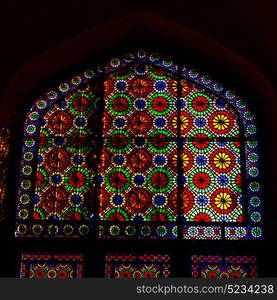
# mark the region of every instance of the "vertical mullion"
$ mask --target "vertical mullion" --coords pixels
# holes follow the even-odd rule
[[[182,87],[181,83],[182,75],[182,68],[179,64],[178,66],[177,85],[177,140],[176,138],[177,146],[177,179],[178,177],[177,184],[177,198],[178,208],[177,229],[177,238],[178,240],[182,240],[182,221],[181,223],[182,215],[182,206],[183,208],[182,199],[182,194],[183,188],[181,179],[183,175],[182,166],[182,159],[181,157],[183,148],[182,144],[181,131],[181,105],[180,105],[182,93]]]

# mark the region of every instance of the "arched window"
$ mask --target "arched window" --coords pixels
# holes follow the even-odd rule
[[[195,71],[154,54],[147,55],[143,50],[120,59],[113,59],[110,63],[76,76],[60,85],[58,89],[50,91],[36,101],[29,113],[25,122],[23,151],[18,198],[16,237],[32,236],[77,237],[97,232],[97,237],[112,238],[226,239],[230,240],[262,238],[258,157],[256,130],[252,114],[248,110],[244,102],[218,83],[212,82],[210,78]]]
[[[23,253],[21,257],[20,278],[24,278],[47,279],[45,278],[58,279],[81,278],[83,277],[84,263],[84,259],[83,255],[79,254],[57,254],[27,253]]]

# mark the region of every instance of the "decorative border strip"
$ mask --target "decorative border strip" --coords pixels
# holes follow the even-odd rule
[[[157,263],[160,265],[162,274],[162,278],[170,277],[170,256],[166,254],[165,255],[161,254],[145,254],[141,255],[125,254],[107,254],[105,258],[105,277],[108,278],[113,278],[114,269],[114,265],[117,263],[121,263],[148,264]]]
[[[212,255],[192,255],[191,260],[193,261],[191,262],[206,263],[221,263],[223,262],[223,258],[222,256],[214,255],[216,256]]]
[[[61,261],[78,261],[83,262],[84,260],[84,255],[82,254],[51,254],[33,253],[22,253],[21,260],[24,261],[48,261],[52,260]]]
[[[204,255],[192,255],[191,259],[192,263],[192,277],[195,278],[201,278],[201,268],[204,266],[209,266],[213,268],[217,266],[231,266],[235,268],[237,268],[237,266],[244,265],[248,268],[248,277],[255,278],[258,276],[258,272],[256,264],[257,260],[256,256],[238,256]]]
[[[255,227],[243,226],[245,227],[240,226],[236,227],[234,226],[230,226],[225,228],[225,239],[228,240],[263,240],[262,229],[261,227]]]
[[[128,238],[149,239],[177,239],[177,226],[171,225],[150,225],[145,222],[145,224],[141,225],[134,224],[130,223],[131,224],[125,224],[125,222],[121,224],[116,224],[112,225],[106,224],[105,225],[103,221],[99,227],[99,231],[98,238],[123,238],[130,237]]]
[[[141,262],[170,262],[170,256],[166,254],[165,255],[159,254],[147,254],[139,255],[127,254],[129,255],[121,254],[107,254],[105,259],[107,263],[108,262],[134,262],[132,261]]]
[[[183,226],[183,237],[184,239],[197,240],[221,240],[222,238],[222,230],[220,226]]]
[[[53,254],[33,253],[22,253],[21,258],[20,274],[20,278],[28,278],[29,269],[31,265],[31,262],[36,262],[40,263],[44,262],[47,263],[64,262],[68,262],[73,264],[75,268],[75,278],[82,278],[84,273],[84,255],[82,254]]]
[[[81,223],[75,224],[67,222],[61,224],[57,223],[48,225],[42,222],[29,221],[31,222],[29,224],[18,222],[15,233],[15,237],[40,237],[42,236],[47,238],[56,237],[64,237],[75,238],[79,237],[86,236],[92,231],[93,224],[85,224]]]
[[[226,262],[231,263],[255,263],[257,262],[257,258],[254,256],[225,256],[225,258]]]

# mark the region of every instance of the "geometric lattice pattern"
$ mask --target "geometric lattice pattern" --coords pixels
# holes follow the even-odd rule
[[[258,275],[257,271],[256,258],[255,256],[224,256],[202,255],[192,255],[192,277],[197,278],[256,278]]]
[[[95,227],[99,238],[131,238],[174,239],[178,237],[186,239],[262,239],[261,210],[258,156],[256,132],[253,116],[247,109],[244,102],[218,83],[213,82],[206,76],[153,54],[147,55],[143,50],[120,60],[116,59],[96,70],[89,70],[61,84],[57,90],[52,90],[37,100],[28,115],[25,124],[23,153],[18,196],[16,236],[80,237],[89,234]]]
[[[163,278],[170,277],[170,257],[167,255],[156,255],[150,254],[140,255],[136,256],[131,254],[127,255],[115,254],[106,254],[105,277],[108,278]]]
[[[52,255],[48,254],[31,254],[23,253],[21,259],[20,278],[27,278],[44,279],[49,278],[58,279],[79,278],[83,278],[83,262],[84,258],[83,255],[67,254],[56,254]]]
[[[91,126],[92,121],[100,124],[100,120],[97,121],[98,113],[97,83],[92,84],[87,84],[77,89],[69,96],[56,101],[40,118],[38,112],[29,112],[29,122],[25,127],[26,140],[23,157],[22,173],[22,181],[20,191],[18,216],[23,222],[18,230],[27,235],[38,236],[45,230],[49,236],[81,236],[88,233],[89,227],[85,221],[94,220],[94,210],[97,194],[95,179],[98,163],[97,129],[96,125]],[[27,229],[27,224],[23,221],[31,219],[30,230]],[[45,220],[52,221],[47,228],[43,225]],[[29,164],[35,159],[34,165]],[[35,180],[30,176],[35,174]],[[38,128],[33,124],[39,123]],[[39,105],[44,106],[44,101]]]
[[[178,95],[178,80],[165,71],[145,64],[138,64],[133,67],[112,73],[105,83],[105,107],[103,136],[105,141],[103,150],[101,174],[104,182],[101,188],[100,209],[100,215],[103,220],[110,220],[171,221],[176,220],[178,213],[178,187],[181,191],[181,200],[183,204],[183,217],[185,221],[226,222],[243,222],[241,195],[241,175],[239,129],[236,115],[224,101],[207,93],[182,79],[181,84],[182,93],[181,101],[177,103]],[[177,179],[178,174],[184,184],[183,188],[177,186]]]
[[[61,101],[56,104],[47,112],[42,120],[42,124],[39,134],[38,159],[35,187],[35,201],[33,217],[36,220],[47,220],[51,219],[62,220],[90,220],[93,216],[93,201],[87,206],[87,198],[93,200],[95,191],[95,184],[93,181],[93,177],[96,172],[95,167],[96,163],[97,151],[93,134],[93,128],[90,128],[90,120],[95,112],[97,103],[93,89],[89,84],[73,93],[67,101]]]

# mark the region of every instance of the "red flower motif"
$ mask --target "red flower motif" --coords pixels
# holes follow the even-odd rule
[[[128,158],[128,162],[129,162],[128,166],[136,172],[146,172],[149,168],[151,165],[152,161],[152,156],[146,151],[142,149],[136,150],[138,149],[134,149],[129,155]]]
[[[90,105],[89,100],[88,98],[80,95],[76,96],[75,97],[73,103],[74,110],[81,112],[87,110],[88,106]]]
[[[129,105],[128,100],[124,97],[120,96],[116,96],[118,97],[114,98],[112,103],[112,107],[114,110],[114,111],[118,112],[122,112],[126,111]]]
[[[132,190],[128,195],[128,207],[132,212],[133,213],[143,213],[150,207],[151,203],[151,197],[148,191],[144,189],[140,188],[135,188],[137,189],[132,189]]]
[[[46,277],[46,272],[42,269],[40,269],[36,271],[35,276],[36,278],[41,279]]]
[[[209,104],[208,99],[202,96],[197,96],[195,97],[194,97],[191,104],[192,104],[193,109],[195,109],[197,111],[202,112],[206,110],[209,106]]]
[[[204,189],[208,187],[209,186],[211,182],[211,178],[210,177],[207,173],[203,172],[198,172],[193,178],[193,182],[196,187],[200,189]]]
[[[45,164],[51,173],[52,172],[62,172],[66,170],[70,163],[70,154],[66,150],[54,148],[46,154],[45,163]],[[49,163],[46,164],[46,161],[47,162]]]
[[[121,278],[131,278],[131,272],[127,270],[124,270],[121,274]]]
[[[152,177],[151,178],[151,183],[153,187],[157,189],[161,189],[167,186],[169,182],[169,178],[168,177],[165,173],[161,172],[157,171],[159,172],[154,173]]]
[[[194,147],[200,150],[202,150],[208,147],[210,143],[209,139],[208,141],[208,136],[206,134],[200,133],[201,134],[197,134],[193,137],[194,139],[192,143],[193,143]]]
[[[131,125],[131,127],[130,128],[135,135],[142,134],[146,134],[152,126],[152,119],[148,113],[144,112],[134,112],[129,118],[129,120],[128,120]]]
[[[43,208],[44,209],[50,214],[56,213],[59,215],[65,208],[65,207],[69,206],[68,199],[68,193],[62,188],[59,187],[54,190],[52,189],[47,190],[42,196],[38,206]]]
[[[163,112],[167,110],[169,106],[169,101],[165,97],[159,96],[155,98],[154,98],[152,102],[152,107],[155,111],[159,112]]]
[[[153,83],[151,79],[147,77],[140,78],[136,77],[131,81],[130,86],[130,90],[132,94],[136,97],[146,97],[151,92],[153,88]]]
[[[53,115],[48,116],[48,124],[49,128],[53,131],[54,134],[63,134],[65,133],[72,127],[73,123],[72,117],[67,113],[63,111],[58,111],[52,114]]]
[[[66,279],[64,278],[68,278],[68,272],[65,270],[60,270],[58,273],[58,277],[61,278]]]
[[[127,183],[127,179],[124,173],[122,172],[113,172],[115,173],[111,174],[110,179],[110,183],[112,187],[116,188],[120,188],[125,187],[123,186]]]
[[[230,151],[226,149],[216,149],[216,150],[212,152],[209,159],[211,167],[217,172],[221,173],[224,172],[226,173],[231,171],[234,168],[236,161],[235,155]]]
[[[209,117],[209,122],[208,120],[209,126],[212,130],[213,131],[218,134],[224,134],[228,133],[232,128],[233,130],[235,120],[234,119],[234,118],[229,112],[220,110],[212,113]]]
[[[86,177],[82,172],[78,171],[74,172],[71,172],[69,175],[69,182],[70,186],[74,187],[75,188],[79,188],[83,186],[86,182]]]

